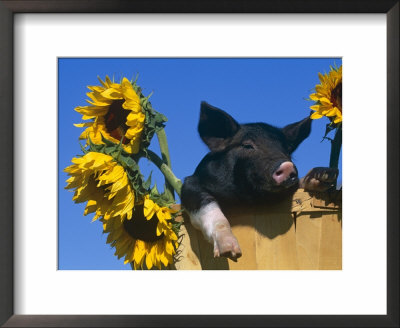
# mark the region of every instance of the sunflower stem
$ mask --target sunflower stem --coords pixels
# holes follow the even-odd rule
[[[163,128],[156,133],[159,143],[162,156],[162,160],[170,167],[171,167],[171,163],[168,145],[165,131]]]
[[[162,129],[156,132],[159,144],[163,162],[167,165],[171,172],[172,174],[171,167],[171,163],[169,151],[166,134],[164,129]],[[174,189],[175,189],[169,182],[164,172],[163,173],[165,177],[165,193],[171,200],[175,200]]]
[[[342,142],[342,125],[340,122],[337,128],[335,135],[333,140],[331,140],[331,149],[329,167],[332,168],[338,168],[340,154],[341,150]],[[336,186],[336,181],[335,183],[335,188]]]
[[[166,186],[168,185],[172,190],[172,195],[174,190],[180,197],[181,193],[181,190],[182,184],[181,180],[176,177],[169,166],[166,164],[164,160],[160,158],[157,154],[152,151],[148,149],[147,151],[148,157],[160,170],[163,174],[165,178],[166,182]]]

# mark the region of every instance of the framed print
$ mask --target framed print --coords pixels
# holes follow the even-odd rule
[[[1,275],[0,321],[3,326],[181,326],[361,326],[398,326],[398,136],[398,85],[399,1],[321,1],[301,2],[293,0],[272,2],[234,1],[229,3],[195,2],[189,5],[182,1],[165,2],[109,1],[78,2],[64,1],[1,1],[1,109],[2,113],[1,202],[3,213],[0,223]],[[194,270],[134,271],[106,265],[104,257],[99,260],[100,265],[91,267],[88,259],[95,259],[99,248],[85,249],[84,234],[68,217],[73,205],[65,207],[59,198],[67,177],[63,169],[80,148],[75,136],[65,132],[65,126],[80,122],[82,114],[88,116],[89,107],[80,107],[85,100],[86,86],[113,97],[104,87],[119,84],[122,96],[132,97],[133,75],[139,74],[137,81],[146,95],[154,91],[152,105],[170,119],[166,128],[179,130],[177,134],[169,133],[171,155],[175,155],[196,128],[196,123],[184,111],[192,111],[190,101],[213,99],[222,106],[224,102],[215,96],[220,92],[243,122],[251,114],[239,109],[247,104],[276,101],[276,111],[285,116],[287,104],[294,92],[290,85],[302,80],[309,68],[300,69],[305,62],[337,65],[335,72],[343,65],[343,102],[346,106],[343,133],[343,255],[339,266],[313,270],[272,270],[206,271]],[[106,124],[114,123],[107,101],[88,94],[97,107],[107,108]],[[131,145],[112,128],[109,133],[122,147]],[[305,99],[314,85],[300,82]],[[158,95],[163,93],[166,100],[164,108],[156,108]],[[267,83],[258,82],[269,74],[278,78]],[[63,160],[68,144],[77,146]],[[118,107],[134,111],[134,105],[125,104]],[[273,124],[281,126],[292,121],[286,119]],[[71,242],[64,243],[67,226]],[[162,265],[156,261],[146,263],[147,267]],[[69,115],[73,108],[78,108],[77,116]],[[92,145],[81,145],[85,154]],[[115,74],[116,80],[112,82],[106,74]],[[144,262],[139,259],[131,265],[141,266]],[[95,88],[97,75],[101,75],[99,85]],[[109,250],[111,264],[115,250]],[[179,152],[189,152],[186,144]],[[79,251],[83,262],[77,263]],[[194,152],[186,156],[198,157]]]

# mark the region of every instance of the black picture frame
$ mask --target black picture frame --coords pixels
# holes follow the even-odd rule
[[[0,61],[1,65],[0,84],[0,144],[2,152],[0,159],[0,206],[1,210],[0,227],[0,324],[6,327],[131,327],[164,326],[185,327],[210,326],[251,327],[255,326],[276,327],[399,327],[399,153],[399,7],[399,0],[219,0],[188,1],[184,0],[148,0],[142,1],[130,0],[99,0],[85,1],[63,0],[58,1],[46,0],[32,1],[0,0]],[[387,18],[387,315],[311,315],[225,316],[221,315],[205,316],[183,316],[92,315],[14,315],[13,230],[13,200],[19,195],[14,195],[13,180],[14,173],[13,120],[13,42],[14,14],[19,13],[130,13],[136,13],[385,13]]]

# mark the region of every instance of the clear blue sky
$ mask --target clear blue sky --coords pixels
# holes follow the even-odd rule
[[[215,106],[228,111],[239,123],[264,122],[278,126],[282,126],[302,119],[309,115],[311,102],[306,100],[315,85],[319,83],[318,72],[328,72],[331,65],[341,66],[341,58],[307,59],[220,59],[205,58],[201,59],[115,58],[110,59],[100,58],[96,59],[60,58],[58,64],[58,131],[59,205],[58,229],[59,245],[59,269],[95,269],[130,270],[130,265],[123,265],[123,259],[119,260],[113,255],[115,250],[105,243],[106,235],[102,234],[102,224],[98,221],[91,223],[91,216],[83,217],[85,204],[75,204],[72,200],[73,193],[64,189],[67,176],[62,170],[71,164],[71,159],[81,153],[78,138],[83,129],[74,127],[73,123],[82,122],[81,115],[74,111],[74,107],[87,105],[86,100],[87,85],[98,85],[97,75],[104,79],[105,75],[114,76],[116,81],[125,76],[129,79],[139,74],[138,84],[142,87],[144,95],[154,92],[150,100],[155,109],[167,116],[168,120],[166,129],[174,174],[181,179],[192,174],[196,166],[208,151],[198,136],[197,130],[200,102],[204,100]],[[293,155],[293,159],[302,177],[314,166],[328,166],[329,162],[330,145],[328,141],[321,142],[328,120],[323,118],[314,121],[310,137],[300,145]],[[144,158],[139,162],[145,176],[153,170],[153,177],[159,186],[163,185],[162,174]],[[158,145],[154,137],[151,148],[158,153]]]

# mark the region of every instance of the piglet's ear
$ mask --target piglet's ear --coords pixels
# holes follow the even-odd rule
[[[200,117],[198,126],[198,130],[201,138],[204,141],[211,151],[217,151],[223,149],[226,144],[227,140],[236,134],[236,132],[240,129],[240,125],[228,114],[222,110],[212,106],[205,102],[201,102]]]
[[[288,149],[290,153],[294,152],[301,142],[308,137],[311,131],[311,122],[312,120],[308,117],[301,121],[285,126],[282,130],[286,137],[288,146]]]

